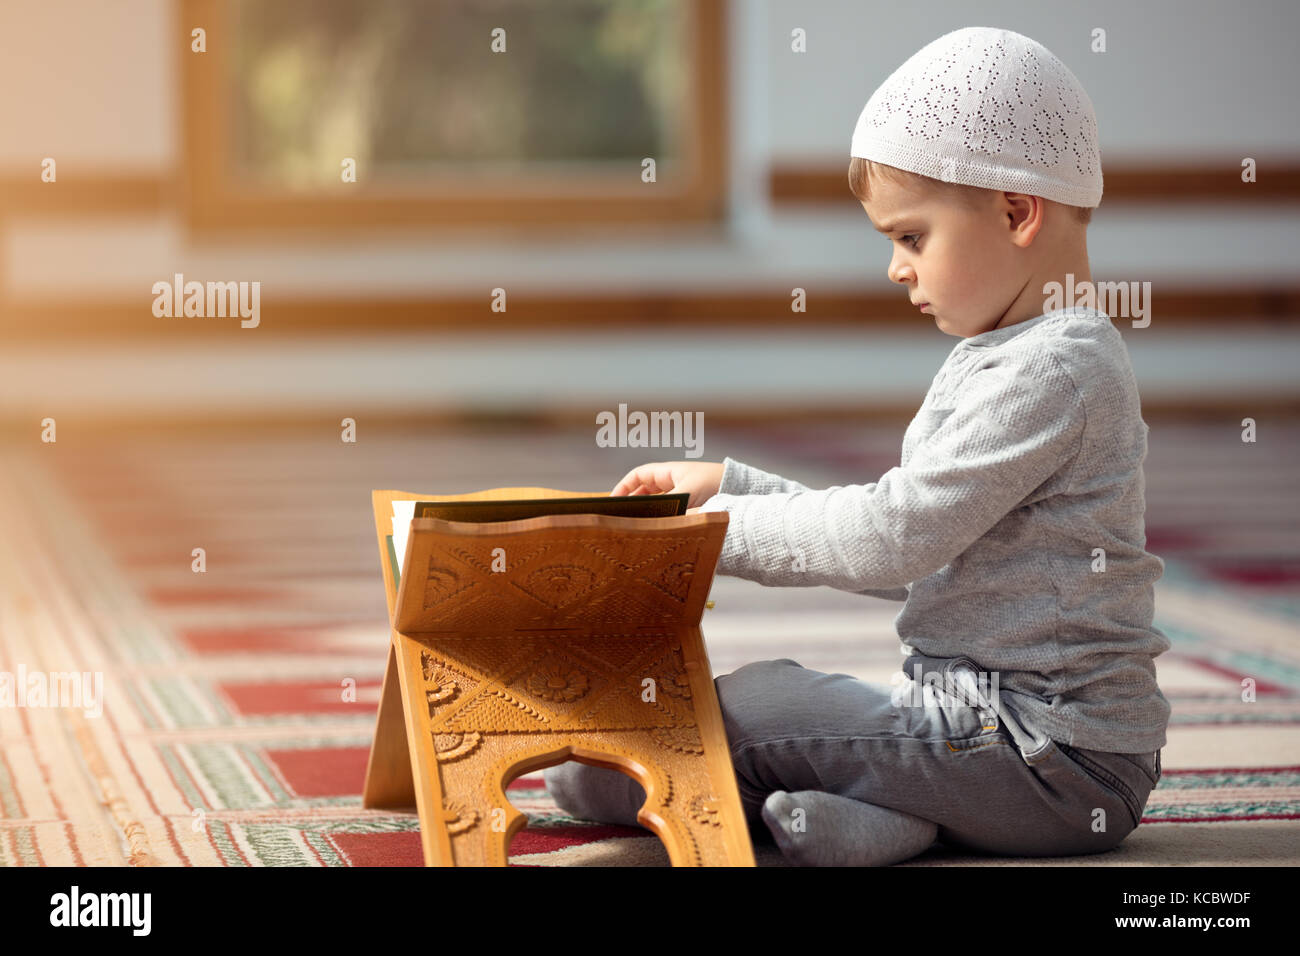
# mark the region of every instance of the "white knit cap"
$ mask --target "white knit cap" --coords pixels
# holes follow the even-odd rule
[[[1076,77],[1058,58],[1038,42],[1005,28],[969,27],[950,32],[923,47],[886,79],[870,98],[859,117],[851,142],[852,155],[946,182],[1031,194],[1072,206],[1095,207],[1101,202],[1103,183],[1093,104]]]

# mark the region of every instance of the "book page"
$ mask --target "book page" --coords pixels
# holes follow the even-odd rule
[[[396,556],[398,569],[400,573],[407,548],[407,542],[409,535],[411,522],[413,518],[416,500],[396,500],[392,501],[393,509],[392,528],[393,544]]]

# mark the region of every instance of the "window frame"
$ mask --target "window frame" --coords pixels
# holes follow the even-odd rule
[[[229,0],[177,0],[181,46],[182,211],[190,233],[277,229],[308,230],[318,233],[355,233],[358,228],[508,226],[513,230],[592,224],[663,223],[719,224],[726,214],[726,68],[724,32],[726,0],[688,0],[694,92],[682,121],[684,182],[641,183],[639,162],[626,171],[582,176],[577,190],[573,179],[545,176],[483,178],[480,183],[425,188],[340,182],[337,195],[324,186],[321,191],[296,195],[270,186],[234,182],[230,176],[224,147],[232,131],[230,103],[220,79],[227,75],[226,45],[233,9]],[[192,30],[200,26],[206,30],[206,53],[191,52]]]

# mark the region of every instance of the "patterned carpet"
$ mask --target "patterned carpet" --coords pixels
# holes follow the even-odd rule
[[[0,582],[0,670],[103,672],[103,717],[72,708],[0,707],[0,863],[7,865],[419,865],[422,856],[415,815],[362,810],[360,796],[389,636],[369,500],[373,487],[452,493],[504,485],[536,485],[605,493],[631,466],[663,456],[595,446],[590,432],[479,426],[472,429],[364,430],[358,444],[344,444],[324,422],[319,433],[206,433],[98,436],[10,450],[0,465]],[[1221,427],[1153,423],[1147,467],[1149,548],[1168,563],[1157,589],[1157,620],[1174,645],[1157,663],[1161,685],[1173,708],[1163,779],[1148,804],[1143,824],[1118,850],[1095,857],[1024,861],[967,856],[938,847],[904,865],[1295,864],[1300,861],[1300,543],[1295,493],[1299,430],[1272,424],[1251,445],[1226,421]],[[704,627],[715,674],[761,658],[791,657],[808,667],[888,683],[900,656],[891,625],[899,605],[825,589],[777,589],[718,577]],[[818,487],[871,480],[897,462],[902,428],[786,425],[751,429],[711,427],[707,461],[730,456]],[[515,781],[509,796],[531,821],[510,848],[514,865],[667,865],[662,844],[643,829],[594,825],[563,816],[534,775]],[[772,844],[758,844],[760,866],[783,862]],[[206,573],[190,570],[195,548],[205,549]],[[1242,678],[1255,680],[1256,700],[1241,701]],[[351,678],[355,701],[341,692]]]

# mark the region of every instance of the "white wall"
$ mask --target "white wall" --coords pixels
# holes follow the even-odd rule
[[[1295,156],[1300,150],[1300,59],[1294,54],[1300,29],[1300,4],[1292,0],[932,0],[913,4],[843,0],[733,0],[733,63],[741,64],[733,89],[739,133],[744,153],[770,139],[767,151],[775,161],[846,159],[853,122],[875,86],[922,45],[950,30],[972,25],[1000,26],[1033,36],[1062,58],[1083,83],[1097,109],[1103,156],[1110,161],[1149,159],[1193,161],[1223,154]],[[56,155],[97,168],[161,172],[177,160],[175,45],[185,39],[171,0],[5,0],[0,15],[0,173],[26,168],[33,156]],[[798,56],[789,49],[789,31],[798,25],[809,34],[809,52]],[[1090,53],[1090,32],[1095,26],[1107,30],[1108,52]]]
[[[1300,6],[1295,0],[1107,0],[924,0],[920,2],[807,2],[803,0],[766,0],[769,122],[774,159],[785,161],[847,157],[854,122],[874,89],[920,47],[945,33],[968,25],[1006,28],[1034,38],[1058,56],[1081,81],[1095,107],[1103,162],[1131,161],[1190,162],[1224,156],[1295,157],[1300,151],[1300,58],[1296,54]],[[796,25],[808,31],[808,53],[791,53],[788,34]],[[1107,53],[1091,53],[1092,29],[1106,30]]]
[[[18,298],[45,297],[54,289],[70,297],[116,295],[175,272],[230,274],[289,291],[302,287],[343,294],[368,287],[408,292],[470,289],[511,280],[519,286],[746,287],[759,280],[886,286],[884,249],[848,196],[842,210],[771,210],[766,203],[766,174],[772,162],[846,162],[853,123],[870,92],[911,53],[946,30],[973,24],[1006,26],[1040,39],[1080,76],[1097,107],[1104,160],[1189,161],[1250,154],[1263,162],[1300,158],[1300,60],[1291,54],[1300,26],[1300,4],[1291,0],[1101,0],[1092,3],[931,0],[919,4],[799,0],[731,0],[729,67],[733,219],[726,230],[689,229],[681,237],[653,237],[615,224],[603,239],[553,238],[508,242],[428,235],[362,243],[284,242],[190,243],[172,214],[131,221],[13,219],[0,247],[0,271]],[[120,172],[165,173],[180,161],[177,64],[189,34],[171,0],[46,0],[0,4],[0,175],[37,175],[40,157],[56,156],[62,177]],[[1089,238],[1096,276],[1140,273],[1149,280],[1287,281],[1294,278],[1300,226],[1294,206],[1109,207],[1103,201]],[[790,52],[789,31],[798,25],[808,31],[808,53]],[[1091,29],[1106,28],[1108,53],[1090,53]]]
[[[30,171],[37,176],[40,158],[54,156],[65,171],[162,173],[176,164],[178,143],[176,55],[171,40],[177,39],[172,0],[6,0],[0,4],[0,161],[0,176]]]
[[[651,237],[617,226],[609,238],[507,242],[432,235],[348,243],[190,243],[172,214],[130,220],[10,219],[2,237],[0,272],[19,299],[151,299],[148,285],[177,271],[204,278],[257,279],[270,291],[345,295],[365,292],[465,291],[510,282],[517,288],[617,289],[804,287],[886,286],[888,250],[849,199],[841,211],[767,209],[766,173],[772,161],[846,162],[851,129],[868,94],[915,49],[950,29],[968,25],[1006,26],[1040,39],[1079,75],[1098,109],[1103,160],[1194,161],[1224,154],[1295,160],[1300,153],[1300,68],[1292,51],[1300,28],[1300,4],[1286,0],[1008,3],[935,0],[914,4],[733,0],[730,60],[734,219],[729,230],[691,230],[679,237]],[[58,156],[61,176],[128,172],[165,174],[178,160],[177,45],[186,41],[170,0],[5,0],[0,12],[0,175],[36,174],[41,156]],[[179,342],[170,357],[123,347],[115,360],[95,349],[78,365],[75,350],[2,350],[0,368],[8,414],[35,412],[82,389],[98,413],[154,406],[171,382],[146,370],[185,367],[185,397],[199,407],[308,399],[314,380],[363,402],[371,377],[340,378],[364,358],[358,343],[340,341],[337,355],[263,352],[263,373],[243,375],[252,333],[237,332],[233,350],[198,353]],[[1104,202],[1089,233],[1094,275],[1195,283],[1295,283],[1300,238],[1296,207],[1236,204],[1107,208]],[[725,363],[714,384],[741,390],[753,371],[794,357],[789,375],[762,374],[762,396],[785,405],[818,383],[851,400],[920,394],[953,340],[918,322],[900,289],[898,335],[884,352],[863,346],[861,376],[841,362],[843,332],[801,335],[799,350],[768,334],[748,364]],[[1283,389],[1298,352],[1295,335],[1235,338],[1227,315],[1219,339],[1161,330],[1156,315],[1150,335],[1129,334],[1140,379],[1148,375],[1166,398],[1183,388],[1196,397]],[[547,368],[553,382],[599,383],[590,370],[626,367],[627,354],[650,355],[655,336],[634,342],[611,338],[580,354],[561,348]],[[494,403],[504,394],[491,382],[470,376],[455,387],[466,402]],[[374,401],[428,406],[437,396],[386,389]],[[726,342],[703,339],[680,342],[689,355],[729,355]],[[809,53],[797,57],[788,50],[792,26],[808,29]],[[690,397],[699,387],[656,379],[641,385]],[[1109,53],[1089,53],[1090,29],[1107,29]],[[547,381],[530,383],[534,403],[548,400]],[[375,341],[369,361],[382,362],[391,350]],[[686,356],[662,355],[671,367],[690,367]],[[1225,340],[1239,343],[1226,360]]]

